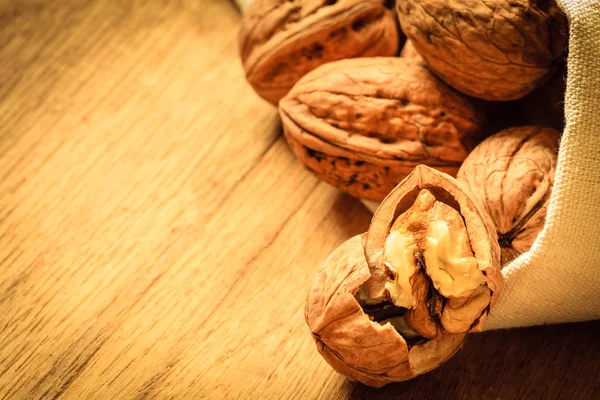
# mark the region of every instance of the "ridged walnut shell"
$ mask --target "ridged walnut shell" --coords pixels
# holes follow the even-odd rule
[[[424,65],[415,60],[383,57],[344,60],[324,65],[308,74],[296,84],[286,97],[280,101],[279,110],[283,123],[285,137],[299,160],[317,177],[356,197],[380,201],[419,164],[425,164],[454,176],[468,154],[483,137],[484,115],[469,98],[460,94],[435,77]]]
[[[543,228],[554,179],[560,133],[554,129],[534,126],[525,126],[506,129],[488,138],[477,146],[465,161],[459,171],[458,178],[481,204],[492,218],[502,251],[502,266],[506,265],[520,254],[529,250],[538,235]]]
[[[424,166],[420,166],[392,191],[375,214],[368,233],[352,238],[340,246],[326,259],[312,285],[306,301],[305,317],[320,353],[335,370],[353,380],[357,380],[371,386],[379,387],[391,382],[403,381],[432,370],[447,360],[460,348],[468,331],[479,330],[490,308],[497,300],[502,288],[499,261],[500,252],[491,223],[464,189],[454,178]],[[387,279],[383,262],[383,250],[387,235],[398,218],[412,219],[413,229],[418,229],[419,218],[426,214],[412,213],[419,196],[425,188],[426,196],[431,196],[456,212],[468,238],[471,249],[488,281],[464,298],[444,298],[433,288],[425,273],[427,266],[423,264],[411,280],[413,295],[419,300],[416,307],[405,312],[404,318],[409,326],[423,335],[430,331],[429,338],[410,338],[388,323],[378,322],[356,298],[359,287],[365,287],[371,299],[382,298]]]
[[[348,58],[374,56],[392,56],[397,54],[401,34],[398,28],[393,3],[382,0],[253,0],[244,16],[239,33],[239,45],[242,62],[249,82],[260,96],[275,105],[303,75],[321,65],[333,61]]]
[[[514,100],[524,96],[542,84],[553,73],[567,43],[567,21],[553,0],[441,0],[404,0],[397,2],[397,11],[403,31],[433,71],[447,83],[463,93],[486,100]]]

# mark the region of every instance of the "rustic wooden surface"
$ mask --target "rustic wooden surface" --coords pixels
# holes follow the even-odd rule
[[[303,298],[319,263],[341,241],[366,229],[370,216],[361,204],[313,178],[297,164],[281,136],[275,109],[258,99],[245,82],[237,57],[235,33],[240,18],[234,6],[225,0],[166,1],[0,1],[0,397],[8,399],[65,398],[272,398],[485,398],[494,399],[539,398],[594,399],[600,389],[600,322],[471,335],[463,351],[443,368],[411,382],[390,385],[378,391],[346,380],[332,371],[319,356],[303,320]]]

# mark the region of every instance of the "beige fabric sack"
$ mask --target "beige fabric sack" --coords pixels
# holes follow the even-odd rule
[[[561,140],[555,181],[544,229],[530,250],[504,268],[505,291],[484,327],[490,329],[590,320],[600,318],[600,297],[598,293],[600,286],[600,0],[557,0],[559,5],[568,17],[570,29],[567,88],[565,100],[565,129]]]
[[[566,123],[560,146],[556,175],[545,227],[530,251],[524,254],[503,269],[505,290],[485,325],[485,330],[600,319],[600,41],[600,0],[556,0],[569,19],[570,29],[567,89],[565,101],[565,115]],[[252,0],[237,0],[242,11]]]

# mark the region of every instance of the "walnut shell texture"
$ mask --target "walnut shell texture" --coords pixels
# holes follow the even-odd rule
[[[336,371],[355,381],[359,381],[370,386],[379,387],[394,381],[403,381],[434,369],[458,351],[464,340],[465,334],[443,334],[436,340],[409,347],[405,339],[389,324],[384,325],[371,321],[352,293],[369,277],[369,269],[366,263],[361,236],[356,236],[343,244],[328,257],[313,283],[306,301],[305,317],[319,352]]]
[[[506,129],[488,138],[477,146],[462,165],[457,179],[462,182],[486,210],[494,224],[502,251],[502,262],[503,266],[530,248],[544,225],[546,213],[554,180],[560,133],[554,129],[535,126],[526,126]]]
[[[321,65],[333,61],[348,58],[374,56],[392,56],[397,54],[401,37],[392,3],[382,0],[254,0],[245,14],[239,33],[239,48],[247,79],[259,95],[275,105],[303,75]]]
[[[368,233],[352,238],[340,246],[326,259],[312,285],[306,301],[305,318],[320,353],[335,370],[353,380],[357,380],[371,386],[379,387],[391,382],[404,381],[434,369],[451,357],[461,346],[468,331],[480,329],[490,307],[495,303],[503,286],[499,269],[499,249],[491,221],[486,220],[478,206],[455,179],[425,166],[418,166],[384,201],[373,219]],[[442,299],[422,272],[416,274],[411,282],[413,295],[419,298],[417,306],[403,314],[408,326],[421,334],[418,339],[406,337],[390,323],[378,320],[357,300],[356,294],[361,286],[375,292],[383,288],[383,248],[386,236],[399,215],[416,223],[422,216],[412,211],[422,189],[426,189],[425,197],[433,197],[462,215],[471,247],[487,278],[487,283],[470,295],[461,299]]]
[[[375,57],[343,60],[322,66],[303,77],[279,104],[285,137],[298,158],[313,174],[355,197],[380,201],[419,164],[425,164],[454,176],[469,152],[483,138],[484,114],[469,98],[460,94],[435,77],[426,67],[417,61],[408,59]]]
[[[567,20],[553,0],[430,0],[426,1],[405,0],[397,2],[398,15],[403,31],[433,71],[447,83],[463,93],[486,100],[506,101],[521,98],[542,84],[553,73],[567,43]]]

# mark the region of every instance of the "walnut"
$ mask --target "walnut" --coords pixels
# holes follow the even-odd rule
[[[306,301],[305,317],[320,353],[334,369],[350,378],[377,387],[396,381],[406,380],[434,369],[453,355],[460,348],[468,331],[479,330],[491,307],[495,304],[502,289],[499,261],[500,251],[491,222],[461,185],[452,177],[421,165],[394,189],[377,210],[366,234],[352,238],[338,248],[327,258],[313,283]]]
[[[543,83],[555,70],[557,61],[562,54],[567,42],[566,33],[566,19],[553,0],[491,0],[485,1],[463,0],[430,0],[426,1],[405,0],[397,2],[397,11],[403,31],[433,71],[447,83],[465,94],[488,100],[514,100],[524,96]]]
[[[550,128],[531,126],[523,126],[504,130],[488,138],[478,145],[464,162],[458,174],[458,180],[464,184],[473,195],[480,202],[492,219],[497,232],[502,252],[502,266],[530,248],[543,227],[554,179],[560,133]]]
[[[348,58],[374,56],[392,56],[398,53],[400,35],[392,1],[379,0],[254,0],[247,10],[239,32],[239,45],[241,56],[247,79],[259,95],[275,105],[303,75],[321,65],[333,61]]]
[[[339,61],[322,66],[308,74],[296,84],[287,96],[280,101],[279,108],[286,139],[301,162],[316,176],[356,197],[380,201],[419,164],[426,164],[454,176],[469,152],[483,138],[484,114],[471,100],[455,91],[436,78],[427,68],[417,61],[400,58],[361,58]]]

